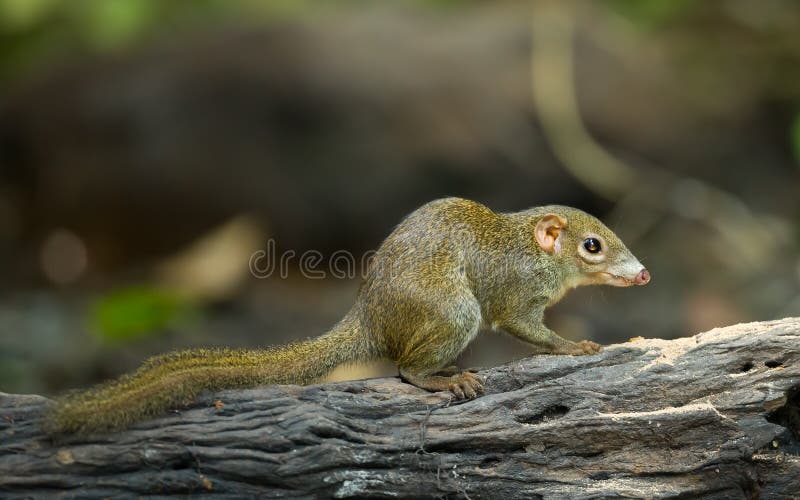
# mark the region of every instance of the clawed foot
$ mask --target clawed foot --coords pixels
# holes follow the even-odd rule
[[[477,375],[469,371],[465,371],[459,375],[452,376],[448,388],[458,399],[474,399],[480,394],[484,392],[483,380]]]
[[[551,351],[550,354],[560,354],[573,355],[577,356],[594,354],[600,352],[603,348],[601,345],[591,341],[584,340],[579,342],[570,342],[567,344],[562,346],[556,350]]]
[[[444,376],[437,374],[421,374],[401,368],[400,373],[402,379],[418,387],[431,391],[440,391],[449,390],[459,399],[473,399],[484,392],[483,379],[477,375],[469,371],[465,371],[449,376]]]
[[[603,347],[599,344],[588,340],[584,340],[576,343],[567,353],[573,355],[588,355],[597,353],[602,351]]]

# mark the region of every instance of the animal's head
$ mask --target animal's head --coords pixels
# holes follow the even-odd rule
[[[602,284],[618,286],[646,285],[650,280],[650,274],[632,253],[626,247],[616,234],[595,217],[577,209],[559,206],[549,206],[537,220],[534,232],[536,241],[543,251],[562,261],[574,286],[583,285]]]

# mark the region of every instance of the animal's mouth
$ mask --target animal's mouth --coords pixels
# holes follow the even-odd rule
[[[651,276],[648,270],[643,267],[634,277],[630,278],[605,271],[598,272],[594,275],[599,277],[601,282],[604,284],[620,287],[637,286],[647,285],[651,281]]]
[[[620,287],[626,287],[633,286],[637,284],[635,279],[629,279],[622,276],[607,272],[599,272],[595,274],[602,278],[603,283],[608,285]]]

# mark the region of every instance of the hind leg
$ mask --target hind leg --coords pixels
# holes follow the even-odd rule
[[[440,370],[457,357],[477,334],[480,322],[480,308],[474,297],[464,297],[459,300],[449,301],[449,304],[439,304],[435,315],[428,314],[423,326],[406,340],[405,348],[397,360],[401,376],[404,380],[418,387],[431,391],[450,390],[456,397],[471,399],[483,392],[483,383],[480,377],[468,371],[452,373],[452,367],[445,370],[451,372],[443,375]]]
[[[451,365],[439,369],[433,374],[437,375],[448,376],[456,375],[465,372],[476,373],[484,368],[479,367],[475,367],[461,368],[455,365]]]

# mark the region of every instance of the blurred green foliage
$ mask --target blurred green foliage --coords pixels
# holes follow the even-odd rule
[[[636,25],[646,29],[656,28],[671,21],[675,20],[695,6],[697,0],[609,0],[609,6],[614,10],[627,18]]]
[[[800,164],[800,112],[796,114],[791,127],[791,142],[793,150],[794,156],[799,166]]]
[[[104,341],[123,341],[142,337],[163,331],[167,328],[184,324],[198,312],[193,305],[181,297],[159,289],[142,286],[121,289],[100,297],[90,308],[89,319],[91,330]]]
[[[366,3],[371,0],[90,0],[0,0],[0,80],[7,80],[66,55],[73,57],[77,55],[121,50],[153,37],[174,35],[176,31],[199,25],[221,25],[233,21],[253,24],[295,16],[329,12],[344,3]],[[416,0],[416,3],[434,7],[448,7],[467,3],[472,0]]]
[[[67,54],[72,58],[77,55],[123,49],[154,35],[167,36],[175,30],[189,28],[193,25],[219,23],[231,18],[247,20],[251,22],[302,11],[312,4],[312,0],[172,0],[168,1],[154,0],[0,0],[0,79],[8,79],[34,67],[39,63],[51,61]]]

